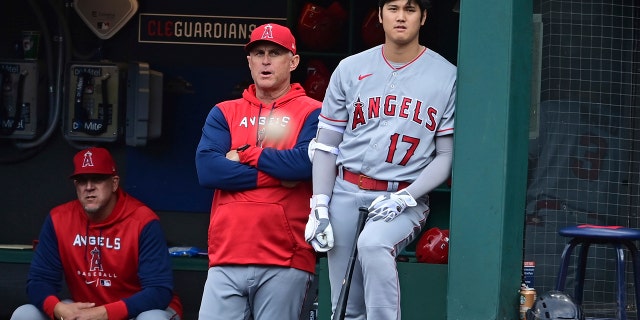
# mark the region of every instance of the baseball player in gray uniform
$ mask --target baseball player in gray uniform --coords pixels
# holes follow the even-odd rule
[[[401,319],[399,282],[395,258],[406,246],[418,236],[429,214],[428,193],[444,182],[450,176],[452,159],[456,81],[456,68],[439,54],[419,44],[419,32],[427,17],[428,2],[417,0],[379,0],[379,19],[385,31],[385,43],[343,59],[333,73],[323,102],[316,138],[310,143],[309,154],[313,162],[313,195],[311,201],[311,211],[304,236],[317,252],[327,252],[331,289],[332,309],[334,313],[354,239],[359,207],[369,207],[368,220],[357,241],[358,256],[351,284],[345,319]]]

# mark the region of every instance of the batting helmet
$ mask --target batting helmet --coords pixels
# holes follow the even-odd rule
[[[585,318],[580,306],[576,304],[572,297],[567,294],[560,291],[551,290],[538,296],[532,308],[526,311],[526,320],[541,320],[545,319],[558,320],[562,319],[577,320],[584,320]]]
[[[317,59],[313,59],[308,63],[307,68],[307,77],[305,81],[303,86],[308,96],[309,96],[319,101],[323,100],[329,81],[330,77],[330,73],[327,67],[321,60]]]
[[[316,50],[325,50],[334,47],[340,39],[337,35],[341,34],[341,30],[345,23],[347,18],[347,13],[340,3],[336,1],[326,8],[312,3],[306,3],[300,15],[298,23],[298,37],[309,49]]]
[[[363,41],[367,46],[372,47],[383,43],[385,39],[385,36],[382,24],[379,22],[378,15],[378,8],[372,8],[368,13],[364,20],[361,31],[362,31],[362,37]]]
[[[446,264],[448,261],[449,235],[449,230],[442,230],[436,227],[435,227],[428,230],[422,235],[417,244],[416,251],[416,259],[420,262],[425,263],[442,264]]]

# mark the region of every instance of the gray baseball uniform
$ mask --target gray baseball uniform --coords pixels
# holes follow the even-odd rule
[[[381,45],[343,59],[332,75],[319,120],[335,127],[343,127],[344,131],[337,158],[338,174],[331,197],[329,212],[335,239],[335,246],[327,253],[332,296],[332,310],[335,308],[353,241],[359,206],[368,207],[377,196],[405,188],[410,183],[414,182],[435,157],[435,137],[453,135],[456,79],[456,67],[435,52],[426,49],[410,63],[395,65],[385,59]],[[392,221],[368,221],[358,240],[358,259],[353,276],[347,309],[347,319],[400,319],[400,293],[398,277],[395,267],[395,258],[420,232],[429,213],[428,196],[417,198],[418,206],[408,208]]]

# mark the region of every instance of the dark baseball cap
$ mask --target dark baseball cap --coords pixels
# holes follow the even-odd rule
[[[275,23],[268,23],[259,26],[254,29],[251,34],[250,41],[245,46],[245,50],[248,52],[253,44],[259,41],[268,41],[279,45],[296,54],[296,41],[289,28]]]
[[[77,153],[76,154],[73,159],[74,167],[74,171],[70,177],[70,178],[74,178],[80,175],[89,174],[112,175],[116,175],[117,173],[115,162],[107,149],[96,147],[90,147],[92,148],[85,149]]]

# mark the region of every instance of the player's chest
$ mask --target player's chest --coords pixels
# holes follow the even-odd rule
[[[369,101],[396,102],[405,100],[418,101],[429,104],[435,104],[442,98],[441,87],[438,83],[428,79],[421,79],[421,77],[400,71],[391,71],[393,72],[380,73],[374,74],[360,81],[355,81],[353,85],[345,90],[346,95],[345,100],[350,103],[360,102],[365,103]]]

